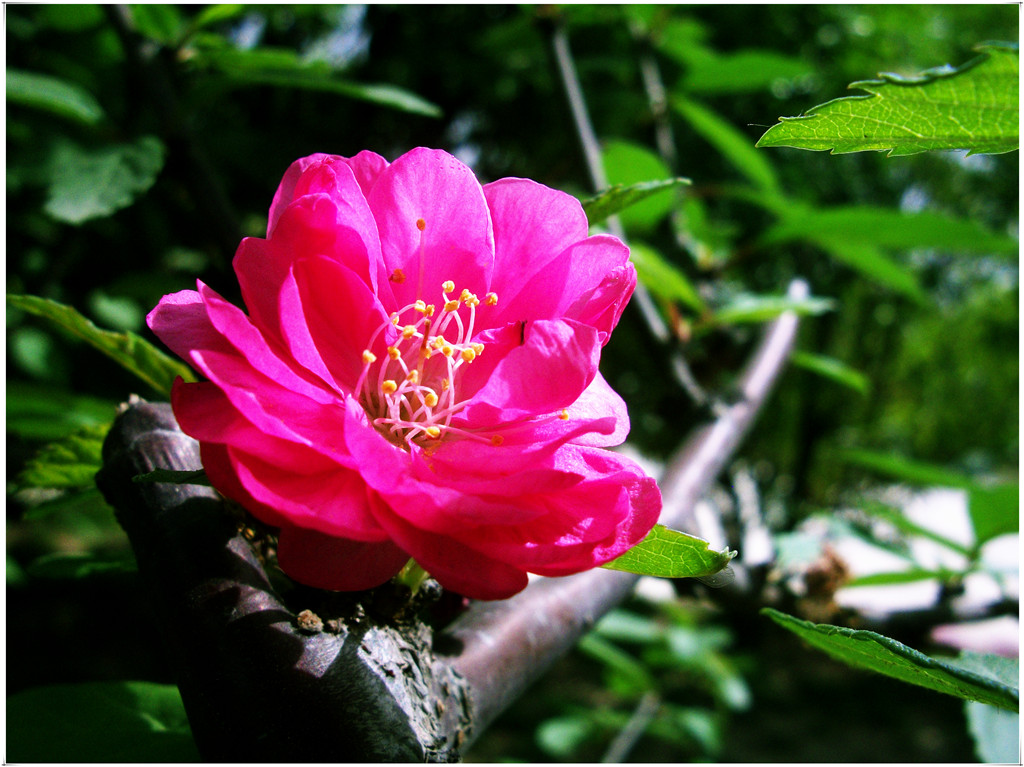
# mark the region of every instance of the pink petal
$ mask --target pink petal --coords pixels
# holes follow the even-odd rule
[[[516,307],[515,299],[521,291],[546,292],[550,289],[546,272],[552,259],[571,245],[587,237],[588,225],[581,204],[572,196],[526,179],[505,178],[483,186],[494,229],[495,264],[490,290],[498,295],[499,307]]]
[[[522,590],[528,583],[526,572],[488,557],[448,536],[427,532],[412,525],[396,514],[382,502],[375,515],[397,545],[407,552],[433,577],[447,589],[473,599],[490,600],[507,598]]]
[[[381,585],[397,574],[409,558],[407,554],[390,542],[368,543],[338,538],[296,526],[285,526],[280,530],[278,545],[278,562],[282,570],[295,581],[314,588],[345,591],[365,590]]]
[[[567,408],[569,421],[595,421],[610,417],[614,419],[615,429],[610,434],[595,430],[582,435],[572,440],[574,444],[598,447],[608,447],[622,444],[628,435],[630,428],[628,412],[625,402],[608,384],[599,371],[594,379],[575,402]]]
[[[365,197],[369,197],[372,188],[381,174],[390,164],[383,157],[369,150],[364,150],[350,158],[342,158],[343,162],[351,169]]]
[[[572,405],[590,384],[597,372],[601,346],[598,333],[591,327],[567,320],[538,320],[527,324],[523,344],[513,348],[503,355],[496,349],[485,349],[480,361],[485,363],[488,353],[500,360],[490,373],[487,382],[476,391],[469,404],[457,417],[458,423],[478,428],[556,411]],[[467,369],[467,389],[471,390],[473,382]]]
[[[436,304],[442,302],[441,285],[448,280],[454,280],[457,293],[465,288],[483,298],[488,288],[494,257],[492,226],[482,190],[471,170],[452,156],[442,151],[419,148],[404,154],[379,175],[369,195],[369,202],[378,226],[384,260],[398,309],[419,299]],[[418,221],[425,227],[420,231]]]
[[[566,316],[573,317],[598,329],[602,336],[602,344],[606,343],[612,331],[617,324],[635,288],[637,279],[635,268],[632,263],[628,263],[608,273],[596,287],[580,296],[566,310]]]
[[[267,237],[269,238],[285,208],[290,204],[295,196],[295,188],[301,175],[310,167],[339,160],[338,156],[319,153],[295,160],[286,171],[275,194],[270,208],[267,232]]]
[[[296,303],[291,309],[295,324],[304,329],[316,350],[318,359],[322,359],[334,380],[351,393],[364,368],[362,352],[369,349],[380,358],[398,334],[380,303],[362,280],[349,269],[326,257],[308,257],[297,261],[292,270],[297,288]],[[380,327],[384,329],[377,337],[371,349],[370,339]],[[289,306],[282,296],[282,307]]]
[[[534,320],[564,317],[592,324],[589,319],[597,313],[586,305],[601,287],[601,307],[616,301],[624,305],[634,286],[627,278],[613,276],[628,263],[629,251],[619,240],[609,235],[596,235],[570,245],[545,263],[524,289],[506,301],[499,293],[498,311],[493,320],[495,324],[523,319]],[[612,329],[605,324],[596,328],[606,334]]]

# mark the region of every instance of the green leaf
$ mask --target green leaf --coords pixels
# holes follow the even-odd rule
[[[861,510],[873,517],[882,519],[895,527],[906,535],[928,539],[967,557],[971,557],[971,550],[959,543],[938,534],[913,522],[900,510],[878,502],[866,501],[861,506]]]
[[[917,277],[911,269],[895,260],[870,243],[845,240],[824,234],[810,240],[816,245],[842,263],[859,272],[871,280],[905,295],[919,304],[925,304],[928,296],[921,287]]]
[[[194,62],[198,65],[210,66],[237,83],[265,85],[328,92],[413,114],[436,118],[443,114],[440,107],[406,90],[393,85],[356,83],[338,78],[334,69],[322,61],[304,61],[293,51],[286,49],[264,48],[245,50],[229,48],[203,48],[196,51]]]
[[[195,380],[191,370],[182,363],[171,358],[143,339],[130,332],[117,333],[101,330],[71,307],[46,299],[34,296],[7,294],[7,303],[44,319],[53,326],[75,339],[84,341],[113,360],[147,384],[159,395],[167,397],[175,377],[180,376],[187,381]]]
[[[731,164],[760,190],[774,197],[779,193],[779,183],[771,163],[763,153],[758,153],[752,145],[752,139],[706,107],[694,101],[677,96],[672,99],[672,106],[687,122]]]
[[[185,28],[185,21],[179,9],[175,5],[154,3],[131,4],[132,18],[138,31],[147,38],[166,46],[176,47],[182,39]]]
[[[37,520],[56,514],[72,514],[80,516],[93,515],[101,513],[113,514],[113,509],[106,502],[102,494],[96,486],[82,490],[64,493],[50,500],[46,500],[27,509],[23,515],[24,520]]]
[[[6,424],[8,433],[35,440],[53,440],[65,437],[81,427],[110,423],[116,414],[117,402],[81,395],[77,395],[65,390],[18,381],[8,381],[6,395]]]
[[[1019,714],[971,701],[965,704],[968,726],[975,743],[979,760],[988,763],[1015,763],[1019,761]],[[1020,677],[1019,658],[1008,658],[992,654],[983,654],[963,651],[954,663],[960,667],[997,680],[1008,686],[1016,686]]]
[[[1003,254],[1016,256],[1020,245],[1014,237],[993,232],[976,220],[959,218],[931,211],[905,212],[890,208],[860,205],[813,209],[797,205],[763,234],[759,241],[762,246],[797,240],[855,242],[893,250],[908,250],[918,248],[936,248],[948,253]]]
[[[727,550],[711,551],[707,541],[656,524],[646,538],[617,558],[601,566],[609,569],[667,578],[701,577],[713,575],[726,567],[737,552]]]
[[[787,146],[818,151],[830,150],[834,153],[865,151],[887,151],[891,155],[906,155],[931,150],[966,149],[973,153],[1001,153],[1018,149],[1019,97],[1018,51],[1016,46],[992,44],[980,47],[983,55],[956,69],[947,67],[929,71],[913,80],[882,73],[881,79],[853,83],[849,87],[866,91],[872,95],[842,97],[814,107],[799,117],[783,118],[757,141],[757,147]]]
[[[632,655],[592,632],[583,636],[577,644],[577,649],[617,672],[638,691],[643,691],[653,688],[656,684],[647,667]]]
[[[1019,532],[1020,509],[1019,500],[1019,483],[1008,483],[991,487],[973,486],[968,491],[968,507],[978,546],[1000,535]]]
[[[637,271],[638,279],[654,294],[668,301],[677,301],[686,305],[699,312],[705,311],[705,304],[686,276],[675,266],[666,260],[652,248],[635,241],[630,243],[630,257]]]
[[[111,424],[101,424],[86,427],[62,440],[47,445],[28,461],[24,469],[19,473],[17,482],[20,487],[67,488],[92,487],[95,475],[102,465],[102,444]]]
[[[613,140],[605,143],[602,153],[602,162],[609,181],[613,186],[630,187],[636,184],[646,184],[658,181],[672,181],[672,173],[661,158],[647,147],[631,142],[620,140]],[[668,184],[663,190],[653,189],[646,199],[636,201],[627,208],[620,208],[620,220],[627,230],[643,233],[653,229],[668,216],[676,202],[676,197]]]
[[[244,4],[215,4],[206,7],[190,22],[190,31],[193,32],[214,25],[242,14],[245,10]]]
[[[132,481],[138,483],[159,483],[186,484],[212,486],[203,469],[195,470],[177,470],[157,469],[150,472],[133,476]]]
[[[133,681],[56,685],[34,688],[7,697],[7,761],[16,762],[159,762],[199,761],[199,755],[194,743],[177,686]]]
[[[786,296],[774,296],[742,294],[733,298],[725,305],[715,310],[710,321],[715,325],[722,325],[742,323],[759,323],[773,319],[783,313],[791,311],[803,316],[818,315],[834,310],[835,300],[811,296],[804,298],[793,298]]]
[[[731,54],[709,54],[698,57],[691,57],[687,63],[687,70],[679,85],[682,90],[692,93],[725,94],[745,93],[767,89],[779,80],[791,80],[810,74],[811,67],[799,59],[768,50],[744,49]]]
[[[76,580],[99,576],[116,575],[137,572],[136,562],[131,552],[102,555],[93,553],[68,554],[58,553],[42,556],[31,563],[26,570],[30,577],[51,580]]]
[[[590,225],[594,225],[660,192],[675,186],[691,184],[690,179],[679,177],[661,180],[641,182],[629,185],[623,184],[614,185],[595,196],[581,202]]]
[[[857,465],[883,475],[917,485],[968,488],[975,486],[974,480],[968,475],[936,465],[910,460],[891,453],[859,449],[847,449],[838,451],[839,460]]]
[[[95,125],[103,119],[104,113],[101,107],[94,97],[80,86],[58,78],[9,68],[6,74],[6,95],[8,104],[21,104],[45,111],[87,125]]]
[[[874,671],[913,684],[968,700],[972,700],[1019,712],[1019,690],[994,680],[929,657],[892,639],[870,631],[861,631],[802,620],[770,608],[764,608],[760,611],[783,627],[798,635],[808,643],[849,665]]]
[[[913,583],[929,580],[938,580],[943,581],[949,578],[950,574],[948,571],[938,571],[919,569],[909,569],[909,570],[870,574],[858,577],[844,583],[843,588],[851,588],[868,586],[891,585]]]
[[[85,149],[67,140],[58,143],[51,159],[50,184],[44,210],[58,220],[76,225],[91,219],[107,216],[132,204],[133,200],[152,186],[164,162],[164,146],[157,138],[145,136],[132,143],[110,145],[95,149]]]
[[[794,352],[789,359],[791,363],[854,390],[863,395],[867,395],[870,389],[870,381],[867,376],[835,358],[806,352]]]

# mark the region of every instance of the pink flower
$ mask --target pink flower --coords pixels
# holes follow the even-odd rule
[[[445,587],[475,599],[506,598],[525,587],[528,572],[551,576],[576,573],[613,559],[641,540],[657,521],[662,501],[655,483],[628,459],[601,448],[621,443],[630,428],[624,404],[598,372],[599,356],[636,283],[625,245],[609,235],[588,236],[587,218],[575,198],[527,180],[508,178],[481,186],[468,168],[446,152],[419,148],[390,163],[368,151],[351,158],[313,154],[289,167],[271,204],[267,238],[243,239],[233,262],[249,316],[206,286],[165,296],[147,318],[154,333],[209,380],[174,384],[171,403],[183,431],[200,441],[204,467],[213,485],[266,523],[279,527],[279,564],[295,581],[335,591],[367,589],[389,580],[411,556]]]

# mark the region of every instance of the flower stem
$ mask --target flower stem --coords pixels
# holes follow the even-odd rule
[[[408,586],[412,595],[416,594],[419,588],[430,576],[415,560],[410,558],[409,560],[399,573],[393,579],[394,583]]]

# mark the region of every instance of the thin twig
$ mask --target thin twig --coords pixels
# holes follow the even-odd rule
[[[593,127],[563,25],[556,20],[550,28],[551,45],[585,158],[588,171],[595,191],[600,192],[609,186],[602,162],[600,145]],[[649,292],[643,284],[638,283],[634,292],[632,301],[639,309],[650,331],[660,343],[674,346],[674,339]],[[709,403],[709,397],[700,386],[678,348],[673,348],[671,354],[671,370],[677,381],[699,407]],[[628,245],[624,229],[618,216],[612,216],[607,219],[608,230]]]
[[[622,763],[635,746],[657,714],[661,704],[660,696],[654,690],[649,690],[644,694],[627,723],[609,746],[601,761],[605,763]]]

